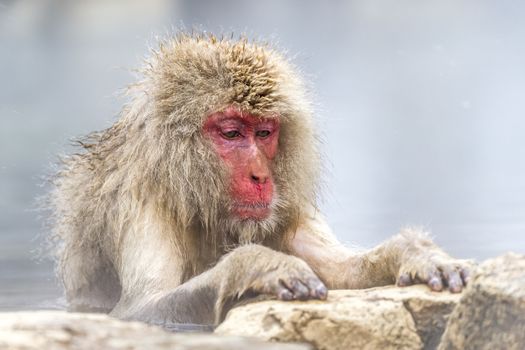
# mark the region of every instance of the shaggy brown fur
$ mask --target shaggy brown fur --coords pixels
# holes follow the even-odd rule
[[[56,178],[56,186],[51,196],[54,209],[55,235],[61,243],[58,252],[58,268],[71,310],[100,310],[120,317],[156,322],[217,323],[231,303],[244,295],[274,294],[279,297],[322,298],[327,296],[318,277],[329,287],[358,288],[391,283],[406,272],[411,276],[406,284],[418,279],[423,283],[439,276],[439,283],[447,283],[455,290],[460,290],[464,282],[459,276],[464,265],[448,257],[424,237],[416,233],[407,233],[368,253],[354,254],[338,243],[316,209],[320,162],[311,107],[305,88],[295,69],[281,55],[268,46],[251,43],[244,39],[235,41],[208,36],[181,34],[162,43],[147,62],[142,81],[130,87],[131,102],[124,108],[118,121],[106,130],[89,135],[82,143],[83,151],[64,159],[64,166]],[[272,166],[277,195],[270,218],[262,221],[235,220],[228,215],[228,174],[202,134],[202,125],[207,116],[230,106],[257,116],[276,115],[280,120],[279,152]],[[405,264],[419,254],[425,262]],[[443,265],[450,276],[435,275]],[[440,257],[430,261],[429,256]]]

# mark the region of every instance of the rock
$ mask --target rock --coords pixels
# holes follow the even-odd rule
[[[271,300],[252,303],[234,308],[213,334],[173,334],[160,328],[136,322],[124,322],[99,314],[78,314],[56,311],[0,313],[0,349],[219,349],[307,349],[307,345],[264,342],[270,341],[308,343],[319,350],[330,349],[525,349],[525,255],[508,254],[485,262],[478,267],[469,285],[462,294],[436,293],[421,285],[403,288],[392,286],[362,290],[350,290],[330,291],[328,301],[286,302]],[[178,325],[179,329],[195,329],[186,325]]]
[[[364,290],[329,291],[329,299],[325,302],[318,301],[296,302],[265,301],[238,307],[230,311],[225,320],[216,330],[216,334],[249,336],[266,340],[286,342],[308,342],[318,349],[407,349],[436,348],[446,325],[447,317],[459,300],[460,295],[446,292],[440,293],[430,292],[426,286],[417,286],[402,288],[391,286]]]
[[[525,349],[525,256],[511,253],[486,261],[479,266],[476,274],[463,294],[457,307],[451,315],[439,349]]]
[[[20,350],[61,349],[89,350],[96,349],[152,349],[175,349],[180,350],[203,349],[244,349],[257,350],[276,349],[301,350],[308,349],[306,345],[267,343],[255,339],[207,334],[179,334],[169,333],[157,327],[151,326],[136,322],[126,322],[114,319],[106,315],[98,314],[90,314],[70,313],[58,311],[36,311],[34,312],[18,312],[0,313],[0,349]]]

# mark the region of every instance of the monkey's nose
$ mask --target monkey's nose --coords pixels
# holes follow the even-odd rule
[[[252,174],[251,177],[252,181],[258,184],[264,184],[267,180],[267,176],[263,176]]]

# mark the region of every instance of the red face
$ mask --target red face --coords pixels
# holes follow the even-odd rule
[[[230,193],[233,200],[232,207],[233,214],[242,219],[249,219],[262,220],[268,217],[271,212],[270,206],[273,196],[274,188],[271,169],[271,164],[278,150],[279,122],[277,118],[261,118],[241,112],[233,108],[229,108],[222,112],[214,113],[208,117],[203,127],[204,135],[210,139],[216,151],[229,170],[231,178]]]

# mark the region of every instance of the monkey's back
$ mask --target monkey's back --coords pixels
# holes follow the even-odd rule
[[[54,188],[48,197],[53,211],[53,228],[52,239],[56,245],[55,254],[57,261],[56,271],[63,284],[70,309],[77,311],[100,311],[109,312],[120,298],[120,282],[111,257],[115,248],[115,233],[111,223],[115,218],[118,202],[118,183],[111,190],[108,185],[116,169],[108,165],[108,146],[103,144],[108,141],[112,132],[110,128],[101,133],[93,133],[77,143],[83,148],[81,152],[62,158],[62,168],[54,178]]]

